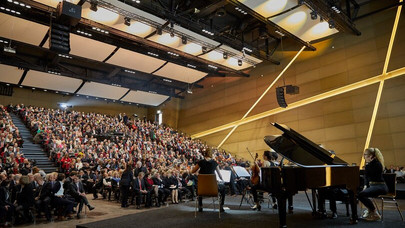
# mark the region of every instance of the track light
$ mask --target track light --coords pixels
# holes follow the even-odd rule
[[[226,59],[228,59],[228,55],[225,51],[223,54],[223,58]]]
[[[170,36],[173,37],[175,36],[173,29],[171,29],[170,32]]]
[[[186,36],[182,36],[182,44],[187,44],[187,37]]]
[[[207,47],[203,46],[202,48],[202,52],[205,53],[207,52]]]
[[[335,24],[333,20],[330,20],[329,23],[329,27],[330,29],[334,29],[335,28]]]
[[[90,10],[95,11],[93,12],[97,12],[98,8],[97,7],[97,2],[95,1],[91,1],[90,4]]]
[[[129,17],[125,17],[124,20],[124,24],[128,26],[132,25],[131,24],[131,19]]]
[[[157,33],[158,35],[162,35],[162,29],[159,25],[159,27],[157,27]]]
[[[316,20],[317,19],[317,15],[316,11],[313,11],[310,13],[311,17],[312,20]]]
[[[242,66],[242,60],[239,59],[238,62],[238,66]]]

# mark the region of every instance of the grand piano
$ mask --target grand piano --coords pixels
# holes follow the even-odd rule
[[[286,200],[290,198],[299,191],[303,191],[307,189],[316,189],[326,187],[333,187],[346,188],[349,193],[349,197],[352,214],[350,219],[350,223],[357,223],[357,206],[355,193],[359,185],[359,166],[350,166],[344,161],[311,141],[287,126],[276,123],[272,123],[272,125],[282,131],[283,135],[273,136],[264,136],[265,143],[285,159],[295,165],[265,168],[262,168],[261,183],[266,191],[273,194],[277,198],[280,227],[287,227],[286,222]]]

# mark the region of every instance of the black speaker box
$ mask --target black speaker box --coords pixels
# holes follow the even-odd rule
[[[280,107],[286,108],[287,106],[287,104],[285,100],[284,93],[284,88],[282,87],[277,87],[276,90],[276,95],[277,101]]]
[[[57,9],[58,14],[59,22],[63,24],[68,24],[72,26],[76,26],[80,20],[82,11],[82,6],[71,3],[66,1],[63,1],[58,4]]]

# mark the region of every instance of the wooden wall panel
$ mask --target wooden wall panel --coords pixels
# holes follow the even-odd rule
[[[362,33],[361,37],[340,33],[314,45],[318,48],[316,52],[304,51],[257,106],[250,115],[261,113],[278,107],[275,94],[275,87],[285,84],[294,84],[300,86],[300,95],[285,95],[288,104],[355,82],[379,75],[382,73],[396,10],[389,10],[356,22],[356,26]],[[222,147],[230,152],[249,159],[246,152],[246,146],[253,152],[260,152],[268,148],[262,140],[265,135],[279,134],[281,132],[268,124],[274,121],[288,125],[313,141],[322,144],[329,149],[335,150],[338,155],[349,163],[360,163],[378,89],[378,83],[369,86],[265,118],[240,126]],[[205,88],[182,100],[180,106],[178,127],[191,134],[198,133],[240,119],[267,87],[287,64],[296,52],[278,50],[273,56],[280,59],[282,64],[278,66],[267,63],[260,64],[250,72],[250,78],[231,79],[223,78],[209,78],[201,82]],[[370,145],[381,148],[388,162],[398,165],[404,165],[405,151],[403,139],[405,132],[405,76],[386,81],[373,135]],[[405,66],[405,41],[405,18],[401,18],[389,68],[391,70]],[[221,142],[231,129],[203,137],[202,139],[215,146]]]

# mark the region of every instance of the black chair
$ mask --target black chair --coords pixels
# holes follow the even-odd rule
[[[394,173],[386,173],[388,174],[383,174],[383,177],[386,184],[388,188],[388,193],[384,195],[380,195],[376,198],[380,198],[381,200],[381,219],[383,222],[384,211],[384,207],[396,207],[401,217],[402,221],[404,221],[404,219],[398,204],[396,200],[396,182],[397,184],[396,178],[396,174]],[[373,201],[376,206],[377,209],[379,213],[379,210],[377,204],[374,197]],[[386,206],[385,203],[395,204],[395,206]]]

